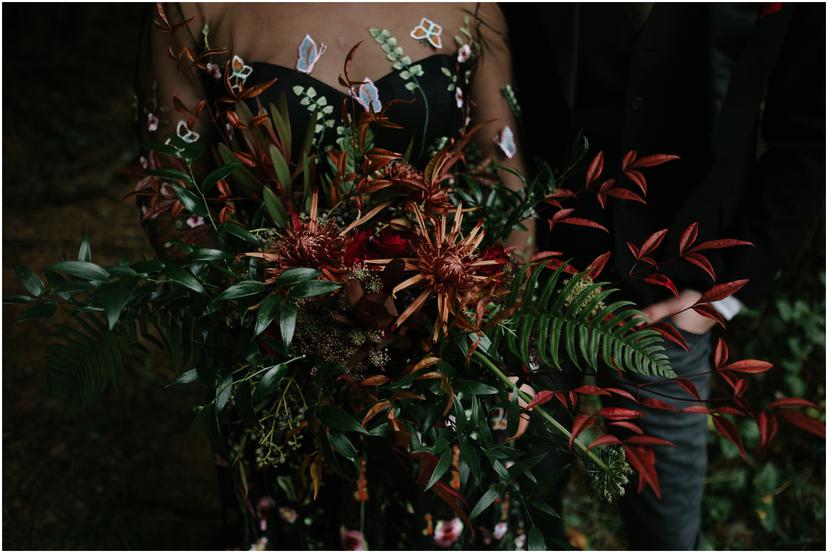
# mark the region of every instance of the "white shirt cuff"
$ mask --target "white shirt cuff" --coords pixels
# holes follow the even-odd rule
[[[738,299],[732,296],[730,296],[718,301],[711,302],[711,305],[722,315],[725,320],[729,321],[738,314],[738,312],[742,309],[743,305]]]

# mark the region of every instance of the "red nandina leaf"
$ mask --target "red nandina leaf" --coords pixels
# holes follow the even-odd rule
[[[644,257],[643,256],[651,253],[657,249],[660,245],[668,232],[666,228],[655,232],[649,237],[645,241],[642,245],[640,251],[640,256]]]
[[[655,409],[671,411],[677,411],[676,407],[668,403],[658,399],[649,397],[641,400],[641,404],[648,407]]]
[[[611,256],[611,252],[608,251],[598,256],[590,264],[585,271],[592,280],[596,281],[598,277],[604,269],[607,263]]]
[[[689,379],[678,378],[673,381],[691,396],[698,400],[702,400],[701,399],[700,395],[695,385]]]
[[[754,246],[753,243],[746,241],[734,239],[717,239],[703,242],[693,247],[689,251],[690,253],[702,251],[706,250],[719,249],[738,246]]]
[[[559,188],[552,193],[546,196],[545,200],[552,199],[566,199],[577,198],[577,193],[569,189],[563,188]]]
[[[562,260],[556,259],[552,259],[544,266],[547,268],[552,270],[556,270],[560,265],[565,265],[563,271],[568,274],[573,275],[577,275],[579,272],[571,265],[567,263]]]
[[[562,392],[558,391],[559,392],[554,392],[554,395],[557,400],[561,403],[564,408],[568,408],[570,406],[567,400],[567,399],[566,395]]]
[[[638,418],[642,416],[641,411],[619,407],[604,407],[598,411],[597,415],[605,418],[609,420],[624,420]]]
[[[714,357],[714,364],[716,369],[719,369],[724,366],[728,359],[729,353],[727,345],[723,338],[719,337],[715,350]]]
[[[536,393],[534,397],[526,406],[525,410],[530,410],[538,405],[542,405],[550,401],[554,396],[554,392],[547,390],[543,390]]]
[[[679,252],[683,255],[687,249],[694,243],[697,237],[698,231],[698,222],[693,222],[684,230],[681,236],[679,246]]]
[[[573,406],[576,406],[578,401],[578,395],[575,391],[570,391],[568,394],[569,400]]]
[[[594,448],[609,445],[618,445],[622,442],[618,438],[610,434],[606,434],[597,438],[591,442],[587,449],[590,450]]]
[[[673,442],[653,436],[643,435],[638,435],[629,437],[624,440],[624,444],[653,446],[657,445],[676,446]]]
[[[724,381],[733,389],[734,393],[734,397],[738,395],[739,391],[744,389],[745,385],[739,381],[745,380],[735,377],[734,377],[725,372],[720,372],[719,374]]]
[[[643,262],[657,269],[658,265],[656,261],[652,258],[648,256],[643,256],[639,261]]]
[[[611,392],[609,392],[604,389],[597,386],[591,385],[583,385],[571,391],[573,392],[588,395],[609,396]]]
[[[772,364],[764,361],[751,359],[747,359],[728,364],[719,370],[723,370],[753,374],[763,373],[772,368]]]
[[[815,435],[823,439],[826,437],[825,428],[825,424],[817,419],[808,416],[798,411],[781,410],[777,413],[787,420],[790,424]]]
[[[770,445],[778,430],[778,420],[775,414],[761,411],[758,415],[756,420],[759,432],[760,442],[760,448],[765,451]]]
[[[665,154],[654,154],[656,155],[645,156],[636,160],[636,161],[629,166],[635,168],[645,168],[652,167],[666,163],[670,161],[680,159],[680,156]]]
[[[606,192],[610,190],[615,183],[615,179],[607,179],[601,184],[599,189],[597,193],[597,199],[602,209],[606,209]]]
[[[770,444],[777,433],[778,429],[778,417],[774,414],[768,414],[768,435],[767,442],[769,446]]]
[[[707,303],[701,303],[696,305],[692,306],[692,309],[702,316],[709,318],[713,320],[717,323],[723,328],[727,327],[724,319],[720,313],[713,307]]]
[[[596,420],[593,416],[584,414],[578,414],[574,419],[569,442],[569,449],[572,449],[574,442],[578,435],[588,428],[595,424]]]
[[[637,404],[638,402],[637,398],[630,392],[626,390],[620,388],[612,387],[606,387],[605,390],[615,395],[623,397],[632,401]]]
[[[808,400],[801,398],[781,398],[772,402],[766,406],[767,409],[771,409],[783,407],[809,407],[816,408],[816,405],[812,402]]]
[[[715,282],[716,278],[715,270],[709,260],[701,254],[695,253],[687,253],[682,256],[682,259],[700,268]]]
[[[584,218],[574,217],[570,217],[560,221],[558,221],[562,224],[568,224],[578,226],[582,226],[597,229],[607,233],[609,233],[608,229],[600,224],[591,220]]]
[[[637,194],[630,190],[625,188],[617,187],[609,190],[604,193],[605,195],[616,198],[620,199],[625,200],[635,201],[646,205],[646,200]]]
[[[685,351],[689,351],[689,347],[686,341],[679,331],[671,324],[664,321],[660,321],[650,326],[660,333],[664,338],[680,347]]]
[[[730,296],[746,285],[749,281],[747,278],[739,280],[717,284],[703,294],[697,303],[704,303],[718,301]]]
[[[586,173],[586,177],[585,188],[588,188],[590,184],[599,178],[603,170],[604,160],[604,155],[603,151],[599,151],[590,163]]]
[[[627,429],[638,434],[643,434],[643,430],[637,425],[631,422],[627,421],[616,421],[607,423],[610,426],[615,426]]]
[[[626,244],[628,248],[633,255],[636,260],[639,260],[640,254],[640,252],[637,246],[630,242],[626,242]]]
[[[572,208],[565,209],[561,209],[554,214],[548,221],[549,230],[552,230],[555,224],[559,222],[563,219],[571,214],[575,210]]]
[[[647,185],[646,180],[644,176],[641,172],[634,169],[629,169],[625,171],[625,175],[634,183],[638,186],[644,196],[648,195],[647,194]]]
[[[624,448],[626,457],[632,467],[639,475],[639,480],[638,493],[642,492],[645,484],[650,485],[657,497],[660,498],[661,494],[657,472],[655,468],[655,457],[653,451],[644,446],[626,445],[625,443]]]
[[[692,405],[682,409],[681,412],[686,413],[707,414],[710,412],[707,406],[703,405]]]
[[[637,156],[637,151],[633,150],[629,150],[625,155],[622,160],[622,170],[626,170],[630,164],[634,162]]]
[[[669,289],[675,297],[679,297],[678,291],[675,285],[670,278],[663,274],[655,274],[642,278],[643,281],[652,284],[662,286]]]
[[[713,416],[713,422],[715,427],[720,434],[735,445],[737,446],[740,456],[745,460],[747,460],[746,452],[742,443],[741,437],[735,425],[731,421],[720,416]]]
[[[747,416],[747,413],[743,410],[739,408],[731,406],[726,405],[718,408],[716,412],[720,414],[725,414],[729,415],[742,417]]]
[[[542,251],[538,252],[531,257],[531,261],[534,262],[543,259],[561,256],[563,252],[549,251]]]

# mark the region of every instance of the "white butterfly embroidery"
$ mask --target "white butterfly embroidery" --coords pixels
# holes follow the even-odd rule
[[[177,136],[182,140],[187,143],[194,143],[200,138],[200,134],[190,129],[189,128],[185,120],[180,120],[177,125],[176,132]]]
[[[423,17],[418,25],[411,31],[410,36],[416,40],[425,40],[433,47],[437,49],[442,48],[442,41],[441,37],[443,29],[442,26],[432,21],[427,18]]]
[[[516,155],[517,151],[513,133],[510,127],[506,126],[495,136],[494,141],[507,158],[511,159]]]
[[[234,55],[231,62],[231,68],[230,79],[232,79],[231,90],[240,91],[245,82],[252,72],[252,67],[245,64],[243,59],[239,55]]]
[[[355,98],[360,105],[362,105],[366,112],[372,111],[376,113],[380,112],[382,108],[382,104],[379,99],[378,89],[377,88],[372,80],[366,77],[363,82],[359,87]]]
[[[307,74],[311,73],[317,61],[327,49],[327,45],[322,42],[318,48],[316,43],[309,34],[306,34],[299,47],[299,57],[296,64],[297,71]]]

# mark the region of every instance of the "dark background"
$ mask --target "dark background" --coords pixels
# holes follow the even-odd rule
[[[3,546],[8,549],[83,549],[208,548],[218,527],[218,490],[209,447],[197,426],[189,430],[189,408],[196,400],[188,389],[163,389],[169,379],[163,358],[145,375],[125,380],[89,408],[79,412],[66,405],[52,392],[42,355],[48,336],[46,325],[38,321],[13,325],[20,308],[8,305],[3,312]],[[14,264],[40,269],[59,260],[63,254],[74,257],[84,232],[88,230],[95,260],[102,264],[114,263],[120,253],[133,260],[152,251],[139,225],[134,201],[121,199],[129,191],[131,178],[120,171],[136,161],[137,145],[133,125],[133,79],[140,26],[147,4],[27,5],[3,4],[3,278],[4,294],[17,293]]]
[[[198,427],[191,428],[188,408],[198,400],[189,389],[164,389],[171,376],[162,357],[139,374],[106,391],[100,400],[85,410],[70,409],[51,389],[42,356],[50,328],[42,322],[13,323],[21,308],[7,305],[3,312],[3,543],[6,549],[209,548],[218,529],[218,491],[210,450]],[[88,230],[96,262],[113,263],[120,254],[132,259],[152,254],[131,200],[122,200],[132,181],[121,170],[135,162],[132,86],[139,28],[146,5],[87,4],[27,5],[3,4],[3,279],[4,295],[21,292],[14,276],[14,264],[40,269],[64,255],[75,256],[83,233]],[[720,549],[825,549],[825,446],[814,438],[784,426],[773,450],[766,458],[752,455],[749,464],[739,460],[734,448],[713,435],[710,440],[711,461],[704,506],[704,546]],[[754,384],[752,399],[760,402],[778,395],[801,395],[818,403],[825,418],[825,239],[823,223],[806,244],[791,246],[796,252],[773,297],[765,305],[737,317],[728,333],[732,357],[761,357],[778,366]],[[573,544],[597,549],[625,547],[615,508],[593,501],[579,477],[571,483],[566,521]],[[746,424],[748,447],[756,443],[755,425]]]

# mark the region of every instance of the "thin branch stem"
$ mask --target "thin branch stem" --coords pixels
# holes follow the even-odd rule
[[[476,349],[473,356],[509,388],[515,387],[509,378],[488,356]],[[572,439],[572,433],[567,429],[549,413],[540,406],[535,406],[531,411],[542,418],[567,439]],[[600,468],[605,471],[609,471],[609,467],[579,440],[576,437],[573,441],[574,445],[587,457]],[[520,399],[530,403],[534,397],[516,387],[516,391]]]

